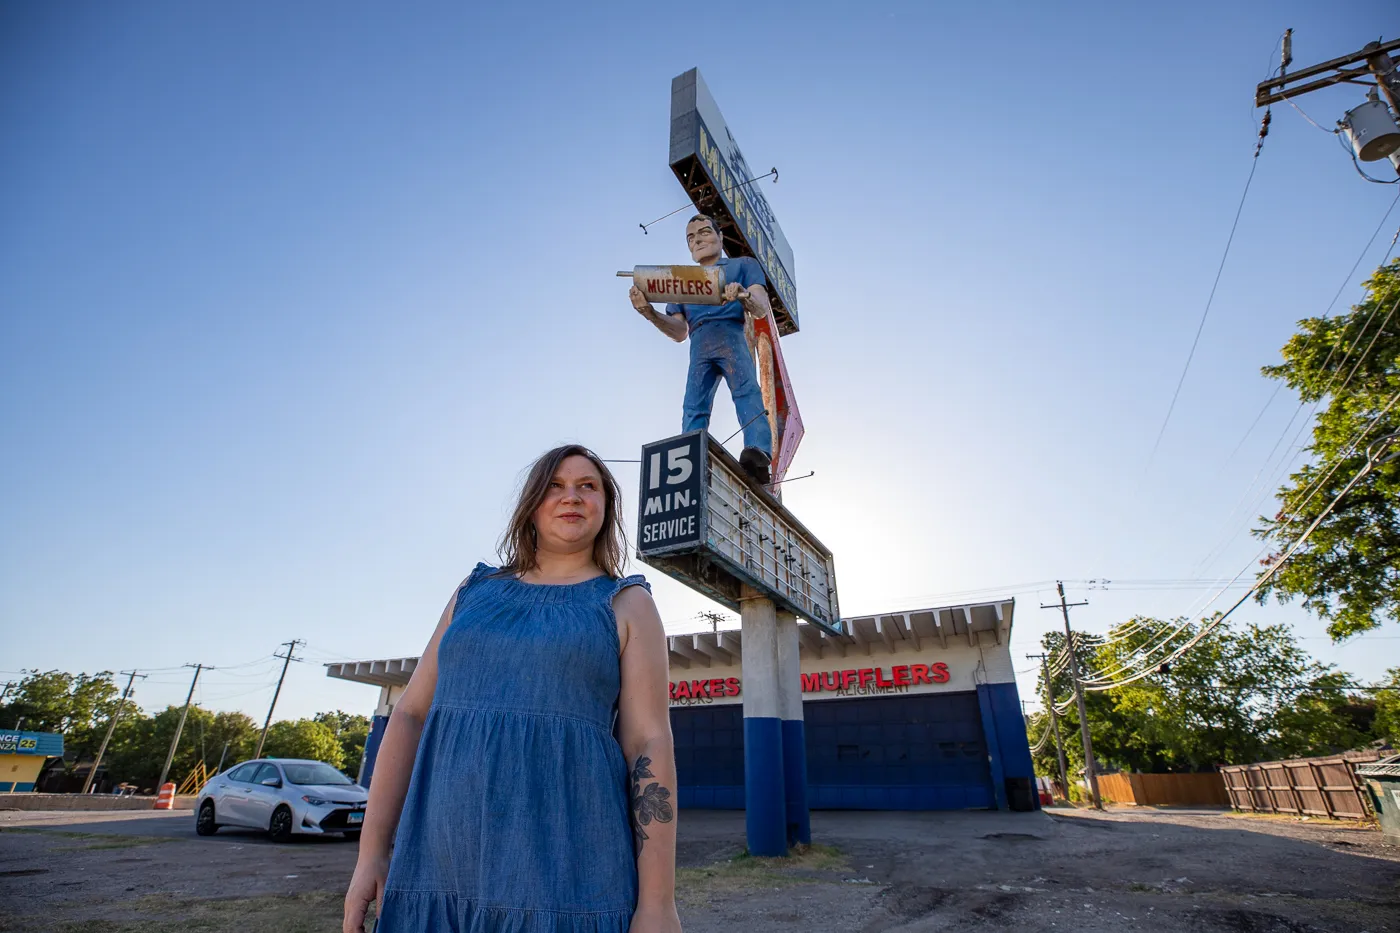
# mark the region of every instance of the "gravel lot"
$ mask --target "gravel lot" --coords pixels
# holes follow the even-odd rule
[[[690,811],[681,814],[679,899],[686,933],[734,933],[751,930],[864,933],[1008,929],[1088,933],[1157,930],[1311,933],[1317,931],[1400,933],[1400,848],[1381,845],[1379,832],[1349,824],[1248,817],[1221,812],[1117,809],[1104,814],[1065,810],[1036,813],[815,813],[813,850],[792,860],[751,859],[742,854],[742,813]],[[340,898],[354,863],[357,845],[331,836],[278,845],[256,834],[225,830],[210,839],[194,836],[191,813],[0,813],[0,930],[52,933],[193,933],[276,929],[285,933],[337,931]]]

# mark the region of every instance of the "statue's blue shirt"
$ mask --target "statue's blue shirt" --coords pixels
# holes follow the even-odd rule
[[[688,332],[692,334],[701,326],[713,322],[727,321],[742,324],[745,317],[741,302],[733,301],[721,305],[667,304],[666,309],[667,314],[683,314],[688,324]],[[723,270],[726,284],[736,283],[745,288],[755,285],[766,286],[766,277],[757,261],[749,257],[726,258],[718,259],[716,265]]]

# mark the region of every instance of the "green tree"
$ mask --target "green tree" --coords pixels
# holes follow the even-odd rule
[[[105,762],[106,774],[112,781],[132,783],[143,789],[154,789],[179,722],[182,705],[171,705],[153,715],[130,711],[123,716],[116,729]],[[207,748],[207,732],[214,718],[213,713],[191,705],[167,779],[179,785],[195,766]]]
[[[217,767],[222,756],[225,770],[241,761],[249,759],[253,756],[260,730],[252,718],[243,712],[221,712],[214,715],[206,737],[207,758],[206,763],[211,770]],[[228,753],[224,754],[224,743],[228,743]]]
[[[1135,771],[1183,771],[1276,758],[1329,753],[1364,744],[1368,736],[1358,728],[1346,690],[1347,677],[1330,666],[1317,663],[1298,645],[1288,627],[1247,625],[1237,630],[1221,622],[1181,656],[1132,683],[1085,695],[1096,759],[1102,763]],[[1140,617],[1116,627],[1105,638],[1084,640],[1080,653],[1088,681],[1097,673],[1109,681],[1137,671],[1198,635],[1214,619],[1188,625]],[[1076,707],[1069,705],[1061,724],[1073,771],[1083,768]],[[1051,676],[1060,703],[1073,696],[1068,673],[1062,670]],[[1054,774],[1052,744],[1036,757],[1043,774]],[[1047,650],[1058,654],[1065,637],[1054,633],[1045,639]]]
[[[1367,447],[1400,430],[1400,258],[1378,269],[1366,283],[1367,297],[1346,315],[1301,320],[1298,331],[1282,349],[1283,363],[1263,368],[1264,375],[1282,381],[1297,392],[1303,404],[1325,405],[1317,416],[1308,450],[1313,458],[1278,491],[1279,509],[1272,518],[1262,517],[1254,533],[1273,542],[1275,550],[1264,562],[1269,566],[1290,548],[1367,463]],[[1395,620],[1400,612],[1400,458],[1373,468],[1335,507],[1300,548],[1257,593],[1261,603],[1271,595],[1283,602],[1300,597],[1305,608],[1327,621],[1329,634],[1337,641],[1378,627],[1387,619]]]
[[[153,789],[178,724],[182,706],[173,705],[153,715],[147,715],[138,710],[128,709],[117,726],[105,760],[106,773],[112,781],[132,783],[143,789]],[[250,717],[240,712],[216,713],[191,705],[171,767],[169,779],[180,784],[201,760],[211,770],[217,767],[226,740],[230,746],[224,764],[226,769],[239,761],[251,758],[259,732]]]
[[[326,726],[335,734],[341,749],[344,767],[353,773],[359,765],[372,723],[368,717],[337,710],[333,712],[321,712],[312,718]]]
[[[155,719],[136,708],[128,708],[115,728],[104,759],[104,765],[108,778],[115,782],[133,784],[144,791],[153,791],[167,748],[161,744],[155,728]]]
[[[1373,693],[1376,711],[1373,729],[1374,734],[1379,738],[1388,740],[1391,745],[1400,746],[1400,667],[1388,669],[1386,678],[1377,685]]]
[[[343,767],[344,761],[341,746],[334,732],[326,724],[310,719],[302,719],[295,721],[278,721],[271,725],[264,748],[264,755],[269,757],[313,759],[326,762],[339,769]]]
[[[65,754],[70,760],[94,754],[121,692],[112,681],[110,671],[75,675],[54,670],[46,672],[29,672],[11,693],[7,703],[0,707],[0,728],[14,728],[22,719],[24,730],[62,733],[65,738]]]

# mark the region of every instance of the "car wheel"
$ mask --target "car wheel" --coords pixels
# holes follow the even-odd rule
[[[273,812],[269,826],[269,830],[272,840],[278,842],[285,842],[290,841],[292,834],[292,812],[285,806],[280,806]]]
[[[352,831],[345,831],[343,834],[344,839],[348,841],[357,842],[359,841],[361,834],[361,830],[354,830]]]
[[[201,806],[197,816],[196,825],[196,833],[201,836],[213,836],[219,828],[215,818],[215,806],[213,802],[206,800]]]

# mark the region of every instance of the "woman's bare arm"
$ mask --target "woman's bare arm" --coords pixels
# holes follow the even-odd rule
[[[435,692],[439,643],[453,616],[458,593],[454,592],[403,693],[394,706],[377,754],[355,871],[346,898],[343,925],[344,933],[361,933],[368,906],[382,897],[392,843],[400,819],[423,726]]]
[[[677,786],[669,710],[667,645],[663,627],[651,595],[640,587],[629,587],[616,597],[614,605],[622,634],[621,691],[619,702],[619,737],[628,766],[633,824],[636,842],[639,893],[633,931],[680,931],[675,904],[675,790]]]

